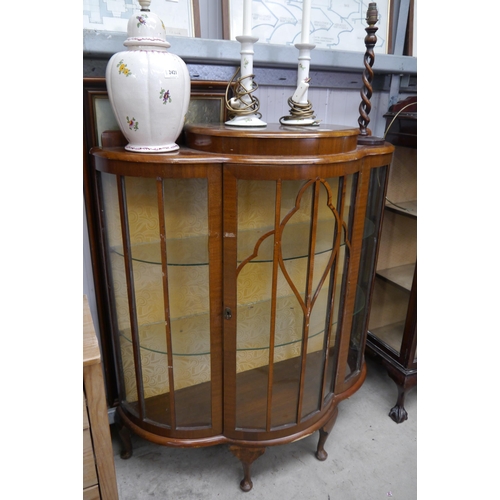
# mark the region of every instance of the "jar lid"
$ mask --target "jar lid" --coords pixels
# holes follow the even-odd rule
[[[149,10],[151,0],[138,0],[141,7],[141,11],[136,11],[128,21],[127,32],[128,37],[123,44],[127,47],[147,46],[169,48],[170,44],[166,40],[166,31],[163,23],[159,16]]]

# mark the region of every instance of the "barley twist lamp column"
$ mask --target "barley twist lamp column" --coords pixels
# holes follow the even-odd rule
[[[372,88],[371,84],[374,73],[372,69],[375,57],[373,50],[378,39],[375,34],[378,29],[375,25],[378,21],[378,12],[376,3],[370,3],[367,12],[366,20],[369,26],[364,30],[368,33],[365,38],[365,42],[366,50],[364,60],[365,69],[363,73],[363,87],[361,91],[361,95],[362,101],[359,108],[360,114],[358,121],[360,132],[358,138],[358,144],[363,145],[379,145],[384,144],[384,139],[372,136],[367,127],[370,121],[369,116],[371,109],[370,99],[372,95]]]

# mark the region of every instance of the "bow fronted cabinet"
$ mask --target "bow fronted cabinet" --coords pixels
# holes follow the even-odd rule
[[[336,419],[339,402],[353,394],[362,385],[366,373],[364,354],[372,289],[389,168],[394,147],[387,143],[377,146],[357,146],[358,129],[324,124],[317,127],[288,127],[273,124],[261,129],[234,129],[218,124],[190,124],[185,127],[185,143],[177,153],[157,154],[130,153],[108,138],[92,152],[99,231],[101,235],[110,330],[102,333],[111,337],[118,388],[117,422],[124,440],[123,458],[131,455],[129,430],[155,443],[177,447],[199,447],[227,443],[245,469],[240,487],[246,491],[252,488],[250,466],[269,446],[285,444],[319,431],[316,458],[326,460],[325,442]]]

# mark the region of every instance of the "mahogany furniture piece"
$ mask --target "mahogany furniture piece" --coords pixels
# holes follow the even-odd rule
[[[369,326],[367,345],[367,351],[380,359],[399,389],[396,405],[390,410],[389,416],[398,424],[409,418],[404,406],[405,395],[417,382],[417,184],[417,110],[416,97],[411,97],[392,106],[386,115],[387,125],[386,139],[396,146],[390,171],[385,210]]]
[[[234,129],[220,124],[186,125],[184,143],[179,152],[166,154],[140,154],[128,152],[116,142],[116,132],[103,136],[103,148],[92,148],[106,264],[105,278],[109,292],[119,393],[116,421],[124,442],[123,459],[132,455],[129,430],[155,443],[179,447],[199,447],[226,443],[243,464],[244,476],[240,485],[245,492],[252,488],[250,466],[269,446],[289,443],[319,430],[316,458],[326,460],[325,442],[334,424],[339,402],[353,394],[363,383],[366,372],[364,357],[369,307],[388,170],[394,147],[388,143],[378,146],[357,146],[358,129],[331,125],[315,127],[289,127],[274,125],[256,129]]]
[[[83,300],[83,415],[83,500],[118,500],[118,496],[114,460],[106,401],[100,352],[87,299],[84,295]]]

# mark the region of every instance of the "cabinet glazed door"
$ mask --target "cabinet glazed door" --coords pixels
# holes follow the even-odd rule
[[[362,239],[365,204],[356,209],[356,201],[368,191],[361,192],[358,173],[355,166],[345,175],[333,176],[334,169],[323,166],[321,170],[268,167],[262,176],[270,180],[259,180],[255,167],[238,165],[224,168],[224,265],[225,273],[224,296],[226,315],[224,322],[225,356],[225,434],[240,439],[258,439],[251,436],[285,436],[287,428],[302,428],[311,423],[332,399],[337,376],[340,332],[343,327],[350,330],[353,316],[364,311],[363,293],[355,294],[359,259],[353,264],[350,251],[354,238]],[[348,281],[352,279],[355,286],[349,288]]]
[[[101,201],[104,215],[103,223],[107,240],[108,279],[115,311],[114,326],[122,405],[131,419],[159,434],[176,437],[202,437],[220,433],[222,429],[220,413],[222,381],[221,376],[221,193],[220,166],[192,167],[188,165],[167,168],[150,165],[141,169],[142,176],[134,175],[133,170],[126,175],[109,172],[100,172]],[[113,171],[113,166],[106,165],[107,170]]]

